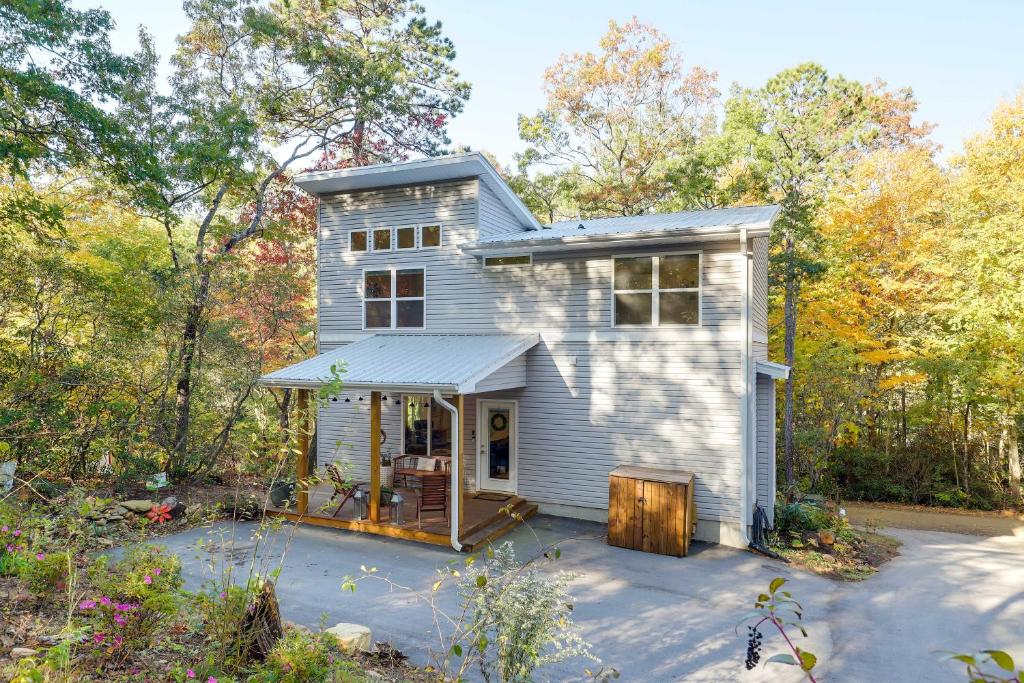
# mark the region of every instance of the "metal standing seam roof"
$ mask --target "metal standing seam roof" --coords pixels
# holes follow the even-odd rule
[[[263,386],[291,388],[315,388],[330,381],[333,377],[330,366],[335,365],[345,370],[339,375],[344,387],[382,387],[416,390],[440,389],[461,393],[471,393],[477,383],[538,343],[539,335],[407,334],[378,334],[262,376],[257,382]]]
[[[742,229],[767,231],[778,216],[780,206],[766,205],[657,214],[639,216],[573,220],[556,222],[538,231],[494,234],[483,237],[465,250],[489,252],[503,247],[516,248],[586,245],[614,240],[643,239],[661,236],[701,235]]]

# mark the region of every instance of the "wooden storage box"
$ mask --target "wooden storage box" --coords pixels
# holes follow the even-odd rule
[[[692,472],[634,466],[620,466],[609,474],[609,516],[608,541],[610,545],[666,555],[685,557],[697,522],[694,500],[694,476]]]

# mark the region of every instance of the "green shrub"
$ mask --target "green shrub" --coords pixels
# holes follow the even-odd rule
[[[69,552],[63,551],[48,553],[40,551],[34,553],[30,550],[18,552],[22,556],[17,566],[19,578],[23,580],[31,592],[38,597],[44,597],[56,591],[66,591],[68,577],[71,569]]]
[[[250,683],[330,683],[335,681],[349,683],[366,680],[357,667],[340,653],[332,638],[324,633],[315,634],[292,628],[277,643],[262,665],[257,668],[249,679]]]

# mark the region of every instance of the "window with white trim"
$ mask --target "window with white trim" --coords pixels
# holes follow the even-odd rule
[[[425,271],[421,268],[383,268],[364,270],[363,302],[364,306],[364,329],[423,329],[425,320]]]
[[[395,229],[395,241],[397,250],[409,250],[417,248],[417,230],[416,226],[406,226],[404,227],[399,227]]]
[[[369,247],[368,238],[368,230],[354,230],[349,233],[350,244],[349,249],[353,252],[367,252]]]
[[[442,246],[442,226],[439,224],[426,224],[420,226],[420,246],[425,249],[430,248],[438,248]]]
[[[451,414],[428,395],[407,394],[402,396],[403,412],[402,453],[407,455],[430,456],[451,456]]]
[[[392,242],[392,232],[391,228],[380,228],[373,230],[373,239],[372,250],[376,252],[379,251],[390,251]]]
[[[656,256],[619,257],[613,258],[613,279],[612,324],[616,327],[656,327],[701,325],[701,253],[689,253]]]

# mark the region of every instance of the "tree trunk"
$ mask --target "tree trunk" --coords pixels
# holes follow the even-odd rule
[[[1005,430],[1006,436],[1006,455],[1008,463],[1008,468],[1010,495],[1013,504],[1018,505],[1022,502],[1022,494],[1021,481],[1022,469],[1019,448],[1019,436],[1016,421],[1012,420]]]
[[[176,389],[174,446],[166,465],[165,470],[173,472],[179,470],[184,466],[187,456],[191,413],[192,383],[196,354],[201,336],[209,295],[210,275],[205,269],[200,273],[199,283],[187,314],[181,340],[181,351]]]
[[[795,486],[794,402],[795,348],[795,341],[797,325],[797,299],[798,284],[790,271],[785,284],[784,315],[785,332],[784,347],[785,362],[791,369],[785,384],[785,399],[783,433],[785,474],[787,487]],[[787,237],[785,247],[788,254],[792,254],[794,245],[792,237]]]

